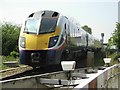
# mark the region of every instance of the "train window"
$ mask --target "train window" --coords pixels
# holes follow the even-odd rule
[[[34,13],[33,13],[29,15],[29,17],[33,17]]]
[[[59,16],[58,15],[58,13],[56,12],[54,12],[52,16],[53,17]]]
[[[36,35],[39,23],[39,20],[35,19],[30,19],[26,21],[25,28],[24,32],[31,33],[35,33]]]
[[[46,11],[45,10],[43,14],[42,12],[42,16],[47,17],[56,17],[60,14],[58,12]]]
[[[40,27],[39,32],[39,34],[44,33],[50,33],[55,31],[55,29],[57,21],[58,18],[49,18],[46,17],[42,18]]]

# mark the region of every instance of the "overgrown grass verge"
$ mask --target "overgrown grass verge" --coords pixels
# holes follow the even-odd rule
[[[116,53],[112,53],[107,56],[108,58],[112,58],[111,59],[110,65],[112,65],[120,63],[118,59],[119,57],[120,59],[120,52],[114,52]]]
[[[17,58],[19,57],[15,58],[11,56],[0,56],[0,70],[2,70],[7,69],[12,67],[9,67],[3,64],[4,62],[17,61],[20,67],[19,60],[19,58]]]

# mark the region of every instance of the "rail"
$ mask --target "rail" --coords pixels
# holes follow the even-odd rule
[[[1,74],[0,78],[1,80],[8,77],[18,74],[28,71],[34,69],[32,67],[25,65],[23,66],[17,67],[4,70],[0,70],[0,76]]]

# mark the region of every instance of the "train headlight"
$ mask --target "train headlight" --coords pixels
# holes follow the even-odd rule
[[[59,36],[53,36],[55,37],[51,37],[49,43],[49,48],[55,46],[58,40]]]
[[[25,48],[25,37],[20,37],[20,46],[23,48]]]

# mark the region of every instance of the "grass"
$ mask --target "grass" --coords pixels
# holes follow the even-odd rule
[[[10,56],[0,56],[0,70],[2,70],[7,69],[12,67],[9,67],[3,64],[5,62],[14,61],[18,61],[19,63],[19,59],[17,58],[15,59],[14,57]]]
[[[118,58],[120,58],[120,53],[115,53],[117,52],[110,54],[106,57],[111,58],[110,66],[111,65],[118,64],[119,63]]]

